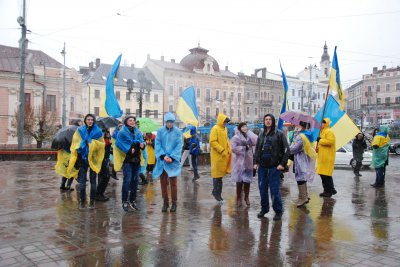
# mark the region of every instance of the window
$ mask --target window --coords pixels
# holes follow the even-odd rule
[[[219,100],[220,99],[220,95],[219,92],[220,94],[219,90],[216,90],[216,97],[215,95],[216,100]]]
[[[99,107],[94,107],[94,114],[95,116],[99,116]]]
[[[385,100],[385,104],[389,104],[390,102],[390,97],[386,97]]]
[[[227,93],[225,90],[223,93],[223,100],[225,101],[227,97]]]
[[[318,99],[320,99],[320,93],[319,91],[317,95]]]
[[[248,91],[246,94],[246,100],[250,100],[250,93]]]
[[[136,111],[135,115],[138,117],[140,114],[139,109],[136,109]]]
[[[246,109],[246,115],[249,115],[250,113],[250,108],[248,106]]]
[[[258,93],[255,93],[255,100],[258,100]]]
[[[369,86],[367,88],[369,93],[370,91],[371,93],[371,86]]]
[[[173,105],[169,105],[169,112],[173,112]]]
[[[292,96],[295,96],[295,91],[296,90],[292,89]]]
[[[206,107],[206,117],[209,118],[210,116],[210,107]]]
[[[303,91],[298,91],[298,97],[301,97],[301,92]]]
[[[234,94],[235,93],[231,92],[230,97],[230,98],[231,103],[234,99]]]
[[[154,118],[157,119],[158,119],[158,110],[154,110]]]
[[[301,108],[301,104],[299,103],[298,103],[298,110],[302,109]]]
[[[119,100],[120,100],[120,91],[116,91],[116,99]]]
[[[127,115],[131,114],[130,108],[126,108],[125,113]]]
[[[150,94],[146,94],[145,97],[145,102],[150,102]]]
[[[175,95],[173,94],[174,88],[174,86],[173,85],[169,85],[169,95],[171,96]]]
[[[211,68],[210,64],[207,64],[207,72],[210,72]]]
[[[226,109],[224,107],[223,112],[223,114],[226,114]]]
[[[209,100],[211,98],[210,89],[206,89],[206,99]]]
[[[396,83],[396,90],[400,90],[400,83]]]
[[[377,85],[376,90],[378,92],[380,92],[380,85]]]
[[[75,101],[74,97],[71,97],[71,100],[70,111],[73,111],[71,112],[75,111]]]
[[[238,93],[238,103],[241,103],[241,93]]]
[[[398,103],[396,104],[400,103],[400,97],[396,97],[395,99],[395,103]]]
[[[238,114],[239,122],[241,119],[241,112],[242,111],[238,110]]]
[[[390,90],[390,84],[386,84],[386,92],[389,92]]]
[[[128,92],[126,92],[126,100],[130,100],[130,95],[132,95]]]
[[[25,107],[30,107],[31,105],[31,95],[30,93],[26,93],[24,94],[25,102]]]
[[[182,86],[180,86],[179,89],[179,96],[183,95],[182,94],[182,89],[183,91]]]
[[[158,94],[154,94],[154,103],[158,103]]]
[[[258,108],[255,108],[255,116],[258,116]]]
[[[381,104],[381,98],[377,98],[377,104]]]
[[[52,112],[56,111],[56,96],[54,95],[47,95],[46,101],[47,109],[48,111]]]
[[[150,110],[146,109],[145,112],[145,117],[148,118],[150,117]]]
[[[314,104],[313,111],[314,109],[314,113],[316,113],[316,104]]]
[[[95,92],[95,96],[93,97],[97,98],[100,98],[100,90],[97,90],[96,88]]]
[[[323,93],[323,99],[325,99],[326,93]]]
[[[218,116],[219,112],[219,108],[216,108],[216,116]]]
[[[200,98],[201,96],[201,90],[202,89],[198,88],[197,89],[196,97]]]
[[[296,103],[292,102],[292,110],[296,109],[295,108],[295,104]]]
[[[271,95],[271,99],[273,103],[274,100],[274,95]]]

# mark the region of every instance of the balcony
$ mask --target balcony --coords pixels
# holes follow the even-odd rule
[[[263,106],[272,106],[272,100],[259,100],[259,103]]]

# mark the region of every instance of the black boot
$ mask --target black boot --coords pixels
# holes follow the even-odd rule
[[[168,202],[164,202],[162,209],[162,212],[167,212],[169,207],[169,206]]]
[[[63,191],[67,190],[67,187],[66,189],[65,185],[68,179],[66,177],[62,177],[61,181],[60,190]]]
[[[89,209],[94,209],[95,208],[95,204],[93,203],[95,203],[94,199],[90,199],[89,205]]]
[[[177,203],[172,203],[172,205],[170,211],[171,212],[176,212],[177,205],[175,204]]]
[[[212,194],[217,201],[221,201],[220,200],[218,197],[218,179],[220,178],[213,178],[213,187]]]
[[[139,176],[141,180],[140,185],[144,185],[148,184],[148,183],[144,174],[142,173],[140,173]]]
[[[219,201],[223,201],[222,194],[222,192],[223,182],[221,177],[219,180],[218,178],[218,195]]]

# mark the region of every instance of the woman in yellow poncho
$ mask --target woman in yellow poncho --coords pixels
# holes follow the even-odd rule
[[[376,188],[383,187],[385,183],[385,175],[386,165],[388,165],[388,155],[390,143],[390,139],[388,134],[389,132],[389,126],[385,125],[381,125],[379,131],[375,136],[371,145],[373,150],[372,155],[372,161],[371,165],[376,171],[376,179],[374,184],[371,184],[371,186]]]
[[[71,156],[68,168],[68,172],[72,172],[77,166],[79,169],[78,179],[80,186],[79,188],[80,192],[80,209],[86,209],[86,190],[87,170],[90,169],[90,182],[91,186],[90,195],[90,203],[89,208],[94,208],[94,202],[96,195],[96,173],[100,172],[101,167],[105,151],[105,143],[101,129],[95,124],[95,116],[91,114],[87,114],[84,119],[84,124],[78,128],[74,134],[70,150],[71,152]]]

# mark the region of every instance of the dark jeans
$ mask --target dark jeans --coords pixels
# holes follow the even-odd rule
[[[324,189],[324,192],[332,194],[336,194],[336,190],[335,190],[332,176],[329,176],[320,174],[322,180],[322,184]]]
[[[197,163],[198,159],[198,155],[191,155],[192,164],[193,172],[194,170],[194,175],[195,177],[198,176],[198,167],[197,165],[198,161]]]
[[[103,195],[108,185],[108,184],[110,177],[108,165],[109,165],[109,159],[104,159],[102,163],[102,166],[99,174],[98,175],[98,180],[97,195]]]
[[[80,166],[78,175],[79,183],[80,196],[81,200],[82,203],[86,202],[86,188],[87,174],[87,170],[90,169],[89,173],[90,181],[90,198],[91,200],[95,199],[96,193],[96,173],[89,167],[88,163],[85,163]]]
[[[281,171],[277,170],[276,167],[266,168],[260,166],[258,170],[258,183],[261,199],[262,211],[267,212],[269,211],[269,199],[268,188],[269,188],[271,196],[273,210],[277,213],[281,214],[283,212],[282,201],[280,190],[280,177]]]
[[[123,175],[122,196],[122,202],[127,202],[128,198],[128,194],[130,190],[130,194],[129,201],[132,202],[136,200],[136,196],[138,185],[138,179],[140,168],[140,163],[124,163],[123,166]]]
[[[383,167],[378,168],[374,169],[376,170],[376,178],[375,185],[378,186],[383,186],[385,183],[385,166]]]
[[[362,161],[360,161],[356,160],[356,164],[354,169],[354,173],[357,173],[355,174],[359,173],[359,172],[361,169],[362,165]]]

